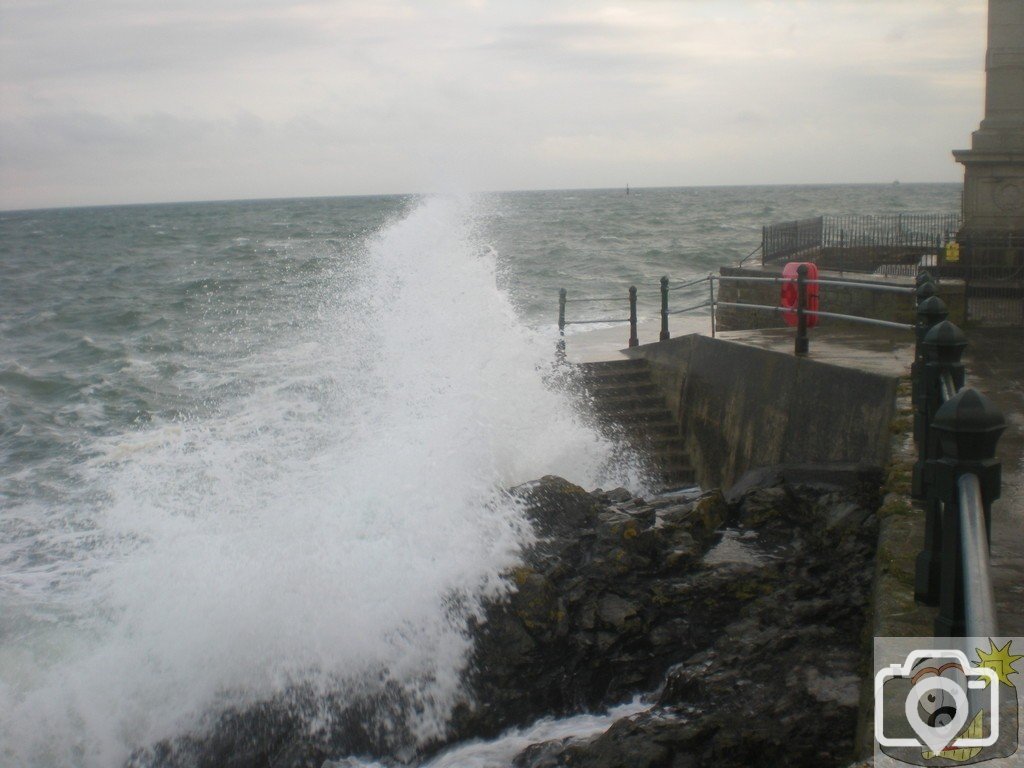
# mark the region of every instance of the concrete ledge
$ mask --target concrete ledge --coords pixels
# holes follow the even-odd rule
[[[703,336],[692,335],[629,349],[626,355],[646,358],[652,367],[652,375],[681,426],[691,461],[702,487],[728,487],[746,471],[756,467],[786,464],[862,463],[880,467],[887,465],[889,450],[888,431],[894,408],[896,379]]]

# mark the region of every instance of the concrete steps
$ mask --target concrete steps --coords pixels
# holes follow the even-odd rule
[[[667,489],[694,484],[695,477],[679,426],[652,381],[648,362],[642,359],[624,359],[620,360],[578,364],[576,368],[579,380],[592,400],[594,411],[600,423],[620,436],[649,461],[653,476]]]

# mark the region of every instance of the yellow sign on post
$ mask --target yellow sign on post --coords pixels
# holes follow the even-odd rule
[[[945,248],[945,262],[959,262],[960,258],[960,248],[959,243],[954,241],[947,244]]]

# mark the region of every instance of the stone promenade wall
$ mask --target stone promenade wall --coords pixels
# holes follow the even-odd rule
[[[889,428],[895,409],[896,379],[698,335],[692,335],[634,348],[627,354],[646,358],[651,365],[653,377],[681,426],[696,476],[703,488],[728,487],[747,470],[763,466],[785,464],[860,463],[883,468],[889,456]]]

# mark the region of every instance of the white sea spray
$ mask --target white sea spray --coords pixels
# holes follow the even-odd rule
[[[109,766],[124,760],[132,748],[195,729],[209,712],[272,697],[300,682],[324,691],[388,678],[425,707],[413,730],[423,737],[438,733],[455,698],[469,646],[464,623],[484,599],[505,589],[501,576],[531,536],[520,510],[503,489],[544,474],[560,474],[585,486],[633,482],[629,467],[609,477],[610,448],[544,381],[553,347],[520,324],[506,295],[495,286],[495,255],[475,239],[473,202],[456,198],[431,198],[365,240],[334,285],[325,284],[316,313],[293,320],[293,336],[227,354],[216,384],[240,384],[205,415],[160,422],[97,440],[81,476],[99,500],[92,513],[90,558],[63,589],[72,611],[48,633],[32,633],[33,649],[6,652],[17,668],[0,671],[0,755],[14,764]]]

